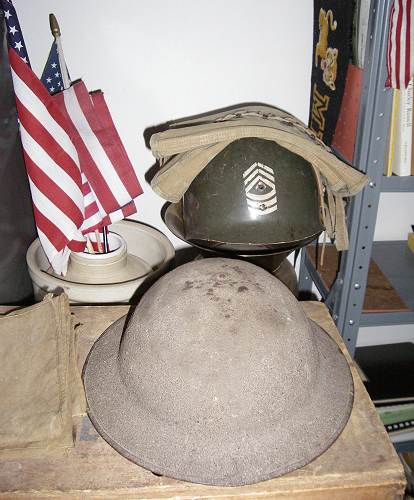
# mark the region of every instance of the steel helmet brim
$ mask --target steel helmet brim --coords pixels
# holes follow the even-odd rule
[[[209,239],[208,243],[204,240],[187,239],[184,224],[182,209],[182,201],[176,203],[172,203],[165,207],[161,214],[163,221],[171,232],[179,239],[196,247],[205,250],[233,253],[242,256],[246,256],[276,254],[280,254],[284,253],[286,256],[293,251],[308,244],[317,238],[322,230],[317,232],[299,240],[273,243],[271,242],[256,243],[234,242],[228,242]]]

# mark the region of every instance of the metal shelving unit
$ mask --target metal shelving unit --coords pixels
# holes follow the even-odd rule
[[[383,176],[381,183],[381,192],[414,192],[414,176],[401,177],[394,175],[390,177]]]
[[[393,277],[402,271],[402,262],[408,266],[404,271],[407,277],[407,268],[414,278],[414,259],[409,263],[408,249],[404,254],[404,242],[395,242],[373,243],[378,204],[381,192],[414,192],[414,177],[383,176],[388,139],[388,131],[392,106],[392,91],[384,87],[386,76],[386,58],[388,17],[392,0],[373,0],[368,31],[368,38],[355,153],[354,165],[370,177],[370,183],[360,194],[350,200],[347,213],[350,244],[348,251],[343,252],[339,271],[336,279],[330,290],[326,288],[306,252],[302,251],[299,278],[299,290],[310,291],[314,282],[329,309],[350,352],[354,354],[359,327],[366,326],[414,323],[414,289],[411,294],[399,283],[393,284],[413,311],[409,312],[383,313],[362,313],[371,254],[381,261],[377,264],[393,283]],[[390,255],[399,255],[398,259],[391,259],[387,262],[387,247]]]
[[[360,326],[378,326],[404,324],[414,323],[414,255],[409,249],[406,240],[394,241],[374,242],[372,249],[372,256],[377,264],[387,277],[390,283],[398,293],[405,303],[412,310],[407,312],[371,313],[362,313],[360,321]]]
[[[358,332],[360,326],[388,325],[414,323],[414,256],[409,253],[406,242],[373,242],[378,205],[381,192],[414,192],[414,177],[383,176],[388,140],[388,134],[392,105],[392,91],[383,87],[386,80],[386,51],[389,14],[392,0],[372,0],[367,42],[354,163],[355,167],[367,174],[370,178],[370,183],[360,194],[350,200],[347,211],[349,238],[350,242],[348,251],[342,253],[341,261],[337,277],[328,291],[304,248],[301,253],[301,261],[299,277],[299,291],[310,292],[314,283],[330,312],[350,352],[354,355]],[[375,258],[378,265],[412,310],[408,312],[380,313],[362,313],[367,282],[368,272],[371,256]],[[397,449],[414,450],[414,439],[396,444]],[[398,280],[403,270],[403,280]]]

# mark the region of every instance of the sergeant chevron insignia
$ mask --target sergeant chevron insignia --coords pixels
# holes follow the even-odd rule
[[[274,173],[273,169],[259,162],[255,162],[248,168],[244,171],[243,175],[245,190],[246,200],[250,211],[260,216],[270,214],[278,209],[277,202],[276,190]]]

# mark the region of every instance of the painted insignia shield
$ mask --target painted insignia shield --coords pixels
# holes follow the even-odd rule
[[[277,201],[274,172],[273,169],[259,162],[254,162],[243,174],[245,193],[249,211],[261,216],[269,214],[277,210]]]

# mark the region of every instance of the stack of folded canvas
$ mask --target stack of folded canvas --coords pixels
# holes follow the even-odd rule
[[[0,454],[21,450],[32,452],[39,450],[45,451],[60,448],[66,448],[73,445],[72,428],[72,417],[81,414],[86,410],[83,389],[76,363],[76,340],[71,318],[67,296],[63,294],[56,298],[48,294],[41,303],[13,312],[0,318],[0,391],[2,402],[2,410],[0,414]]]

